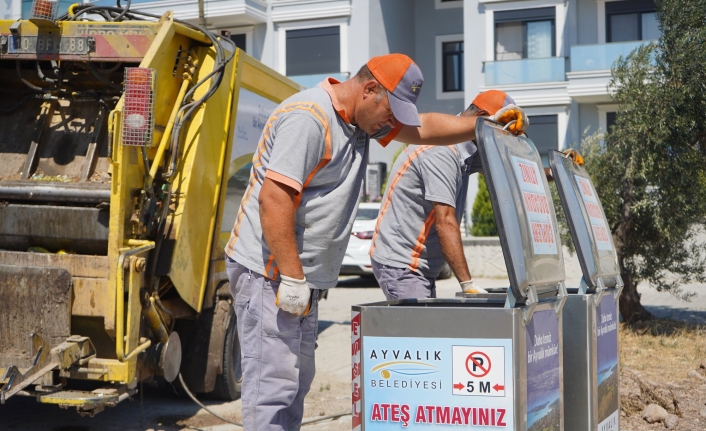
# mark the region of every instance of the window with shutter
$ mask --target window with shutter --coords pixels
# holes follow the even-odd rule
[[[286,35],[286,75],[291,76],[333,73],[340,72],[340,27],[336,26],[297,30],[287,30]]]
[[[606,2],[606,40],[609,42],[622,42],[644,40],[654,40],[660,38],[660,32],[656,15],[656,6],[654,0],[628,0],[622,1]]]
[[[527,130],[527,136],[532,140],[541,156],[544,167],[549,167],[547,154],[549,149],[558,149],[558,126],[557,115],[537,115],[533,116],[529,116],[530,125]]]
[[[247,52],[246,49],[247,34],[231,34],[230,39],[234,42],[237,47],[243,51]]]
[[[496,61],[509,60],[514,60],[526,58],[545,58],[554,56],[555,48],[555,7],[550,7],[541,8],[505,11],[501,11],[494,14],[495,26],[495,57]]]

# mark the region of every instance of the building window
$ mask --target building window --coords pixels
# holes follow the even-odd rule
[[[611,129],[615,124],[617,120],[617,113],[615,112],[607,112],[606,115],[606,128],[609,133]]]
[[[548,156],[548,150],[558,150],[558,126],[557,115],[536,115],[528,117],[530,125],[527,130],[527,136],[531,139],[541,156],[542,162],[544,167],[549,167]]]
[[[627,0],[627,1],[606,2],[606,28],[607,34],[605,39],[609,42],[620,42],[646,40],[655,40],[660,37],[660,33],[656,16],[656,6],[653,0]]]
[[[463,79],[464,73],[463,65],[464,61],[464,41],[457,42],[446,42],[442,43],[442,54],[443,62],[442,66],[443,80],[443,92],[464,91],[464,83]]]
[[[499,61],[506,60],[513,60],[527,58],[542,58],[553,57],[555,53],[555,7],[550,7],[542,8],[496,12],[494,15],[495,19],[495,60]]]
[[[247,42],[247,35],[245,34],[230,34],[230,39],[235,43],[236,47],[240,49],[245,52],[247,52],[246,48]]]
[[[321,74],[340,72],[340,26],[316,28],[286,31],[286,75],[291,76]]]

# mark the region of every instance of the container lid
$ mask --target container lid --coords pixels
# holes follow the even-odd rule
[[[484,118],[478,118],[476,125],[476,136],[506,265],[510,282],[510,292],[518,303],[526,302],[529,286],[535,287],[538,297],[554,296],[560,291],[559,283],[565,281],[565,271],[557,221],[549,187],[543,169],[540,155],[531,140],[524,136],[516,136]]]
[[[574,242],[585,282],[590,288],[596,289],[599,277],[606,288],[615,287],[617,275],[621,274],[611,234],[604,211],[593,184],[589,175],[583,166],[579,166],[559,151],[551,150],[549,154],[549,161]]]

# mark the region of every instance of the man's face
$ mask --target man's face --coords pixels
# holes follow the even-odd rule
[[[367,133],[373,134],[385,126],[393,127],[397,124],[389,104],[388,95],[385,90],[382,95],[378,95],[379,84],[375,81],[367,81],[363,87],[363,93],[359,102],[356,106],[355,119],[357,126]]]

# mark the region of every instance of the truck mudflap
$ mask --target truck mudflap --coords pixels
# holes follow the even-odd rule
[[[0,377],[0,402],[5,400],[52,369],[50,365],[50,347],[59,345],[70,337],[71,297],[72,278],[67,270],[58,268],[22,267],[18,266],[0,265]]]

